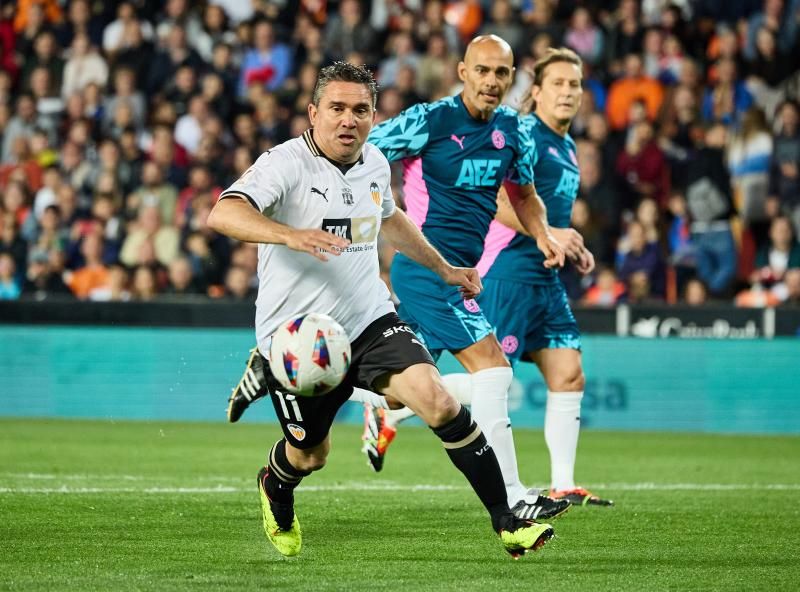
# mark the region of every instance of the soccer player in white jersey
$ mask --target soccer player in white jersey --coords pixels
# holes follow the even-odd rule
[[[449,285],[458,286],[469,299],[482,290],[477,269],[450,266],[394,202],[391,192],[388,160],[366,140],[374,122],[377,89],[371,74],[363,68],[340,62],[321,70],[308,112],[312,128],[299,137],[286,142],[265,153],[220,198],[208,218],[209,227],[235,239],[259,244],[259,293],[256,303],[256,335],[260,352],[268,352],[271,335],[282,322],[310,312],[326,313],[341,323],[352,340],[352,364],[342,385],[322,397],[295,397],[283,391],[266,367],[267,383],[284,435],[270,450],[267,464],[257,473],[264,529],[269,540],[285,556],[297,555],[301,548],[301,530],[294,508],[293,492],[303,478],[324,466],[330,450],[329,431],[335,415],[356,385],[388,396],[414,410],[440,438],[453,464],[462,471],[489,513],[504,548],[515,558],[544,544],[554,534],[551,526],[517,518],[508,506],[503,478],[496,456],[466,408],[460,405],[445,389],[430,354],[397,315],[379,274],[377,244],[379,231],[398,250],[438,274]]]
[[[552,267],[561,265],[569,245],[546,224],[545,209],[533,187],[527,129],[514,111],[500,104],[513,79],[513,51],[500,37],[490,35],[477,37],[469,44],[458,70],[465,87],[461,94],[428,104],[418,104],[373,128],[368,140],[390,160],[404,161],[405,199],[408,213],[425,236],[455,265],[472,267],[480,259],[484,239],[494,215],[498,188],[505,185],[513,195],[514,208]],[[470,373],[474,417],[495,451],[503,473],[509,502],[520,517],[554,518],[568,509],[569,502],[549,499],[537,489],[528,489],[520,479],[508,410],[508,389],[514,375],[489,322],[474,299],[466,299],[454,288],[401,252],[392,262],[393,287],[401,302],[399,313],[435,356],[448,349]],[[253,353],[246,374],[229,399],[228,419],[235,422],[250,402],[262,394],[253,365],[263,365]],[[365,449],[373,469],[380,470],[383,452],[382,441],[365,435]],[[355,397],[374,406],[386,403],[385,399],[357,389]],[[568,240],[578,233],[565,233]]]

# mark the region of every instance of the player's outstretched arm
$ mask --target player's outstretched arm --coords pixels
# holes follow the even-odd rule
[[[580,273],[585,275],[590,273],[594,270],[595,262],[593,255],[585,246],[583,236],[573,228],[558,228],[550,226],[550,231],[558,242],[564,249],[567,257],[573,262]],[[506,189],[502,185],[497,195],[497,212],[495,218],[500,223],[517,232],[527,236],[531,236],[519,220],[511,204]]]
[[[563,267],[565,256],[565,249],[555,238],[547,221],[546,208],[544,203],[536,192],[532,184],[520,185],[508,183],[505,188],[511,205],[518,219],[528,235],[535,239],[538,247],[545,256],[545,267]]]
[[[207,223],[210,228],[222,234],[244,242],[274,244],[282,244],[294,250],[305,252],[323,261],[327,261],[327,254],[339,256],[340,250],[349,246],[349,241],[319,229],[296,229],[274,221],[258,212],[243,196],[241,199],[231,196],[218,201],[209,215]]]
[[[454,267],[447,262],[435,248],[431,245],[420,231],[402,210],[396,208],[394,213],[383,221],[381,229],[387,240],[399,251],[413,260],[438,274],[449,285],[460,286],[464,298],[469,299],[478,295],[482,289],[482,284],[477,270],[473,268]]]

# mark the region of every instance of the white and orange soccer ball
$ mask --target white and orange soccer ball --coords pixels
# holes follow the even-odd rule
[[[298,395],[312,397],[326,394],[341,384],[350,366],[351,350],[348,335],[340,324],[328,315],[316,313],[309,313],[284,322],[273,335],[270,348],[270,368],[274,376],[288,392]]]

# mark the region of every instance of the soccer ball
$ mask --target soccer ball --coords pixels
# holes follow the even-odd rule
[[[311,397],[323,395],[337,387],[343,380],[349,368],[351,356],[351,349],[348,335],[340,324],[329,316],[317,313],[302,315],[283,323],[273,335],[270,348],[270,369],[275,377],[287,391],[297,395]]]

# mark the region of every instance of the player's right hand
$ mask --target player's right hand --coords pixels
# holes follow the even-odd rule
[[[441,276],[448,285],[458,286],[463,298],[467,300],[475,298],[482,291],[483,287],[478,270],[474,268],[458,267],[450,266]]]
[[[350,243],[348,240],[320,229],[305,229],[303,230],[293,230],[285,242],[286,246],[294,250],[307,253],[322,261],[328,261],[327,255],[339,256],[342,250],[346,249]]]
[[[550,232],[538,236],[536,240],[538,249],[543,253],[545,258],[544,265],[546,268],[563,267],[565,260],[565,252],[563,247]]]
[[[578,231],[572,228],[559,228],[551,227],[550,230],[552,234],[558,242],[563,248],[567,257],[571,260],[575,261],[580,260],[582,254],[585,249],[583,236]]]

